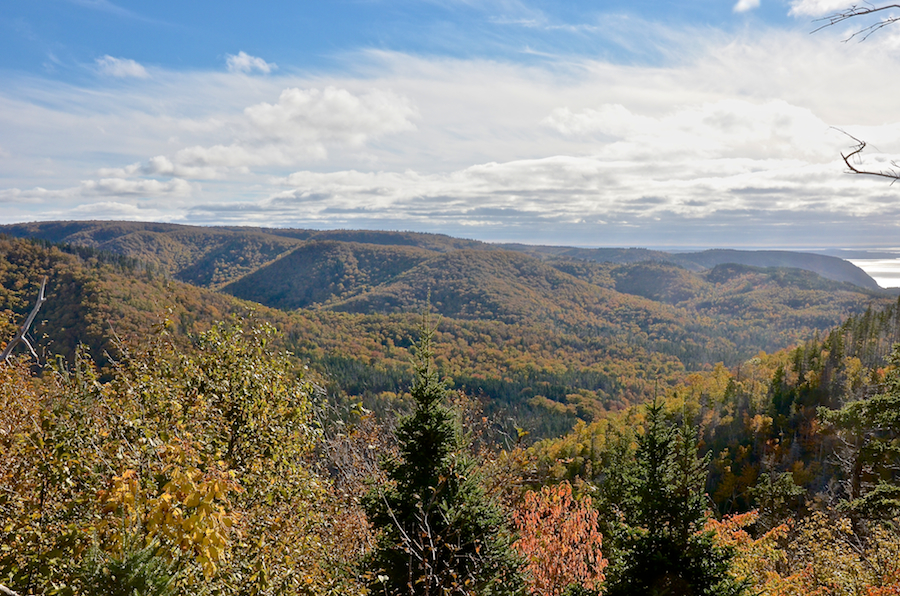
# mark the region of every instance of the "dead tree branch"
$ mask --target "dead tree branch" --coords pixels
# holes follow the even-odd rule
[[[885,4],[876,6],[869,1],[862,4],[854,4],[846,9],[814,21],[822,24],[811,32],[811,34],[836,25],[851,19],[875,15],[893,9],[900,9],[900,4]],[[881,177],[889,179],[893,182],[900,180],[900,165],[895,161],[890,162],[893,169],[885,170],[870,170],[858,167],[851,163],[851,159],[860,155],[867,146],[866,142],[858,139],[841,130],[858,144],[847,154],[841,153],[844,162],[849,169],[849,173]],[[879,30],[900,21],[900,16],[889,15],[876,22],[861,28],[842,41],[847,42],[855,38],[862,42]]]
[[[900,9],[900,4],[891,4],[880,6],[876,6],[869,3],[863,5],[853,5],[847,9],[816,20],[822,24],[811,32],[814,33],[826,28],[839,24],[850,19],[872,15],[891,9]],[[852,34],[843,41],[847,42],[855,38],[859,38],[859,41],[864,41],[875,32],[896,22],[900,21],[900,17],[892,16],[888,17],[870,25],[862,28]]]
[[[33,347],[26,337],[28,330],[31,326],[42,304],[46,301],[45,290],[48,278],[45,276],[42,281],[40,291],[36,302],[31,312],[22,326],[13,338],[9,342],[3,351],[0,355],[0,362],[6,362],[11,354],[14,347],[20,342],[25,344],[33,355],[35,359],[39,359],[37,354]]]
[[[18,593],[8,588],[1,584],[0,585],[0,595],[5,596],[20,596]]]
[[[857,143],[849,153],[845,154],[842,151],[841,156],[850,173],[855,174],[875,176],[891,179],[893,183],[900,179],[900,166],[895,162],[890,162],[894,169],[890,170],[869,170],[858,167],[851,163],[851,159],[861,154],[866,147],[867,143],[851,135],[840,129],[836,129],[851,138]]]

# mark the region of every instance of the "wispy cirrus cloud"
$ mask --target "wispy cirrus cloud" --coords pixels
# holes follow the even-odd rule
[[[267,63],[264,59],[250,55],[242,51],[235,55],[227,54],[226,61],[227,68],[230,72],[249,73],[256,71],[268,74],[277,69],[277,65],[273,63]]]
[[[64,0],[72,4],[95,11],[104,13],[122,18],[156,24],[166,24],[161,21],[143,15],[137,12],[128,9],[108,0]]]
[[[144,66],[131,59],[117,58],[109,55],[105,55],[95,60],[99,72],[106,75],[121,78],[149,78],[149,74]]]
[[[133,18],[138,16],[137,14],[107,0],[66,0],[70,3],[87,8],[125,17]]]

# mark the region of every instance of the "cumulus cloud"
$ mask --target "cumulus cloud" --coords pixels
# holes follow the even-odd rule
[[[81,195],[88,195],[93,194],[105,196],[127,196],[131,195],[150,196],[172,195],[177,196],[186,196],[190,194],[192,188],[190,183],[184,180],[175,178],[165,181],[161,181],[153,179],[139,179],[133,180],[118,178],[102,178],[104,179],[83,181],[79,189]]]
[[[16,188],[0,190],[0,203],[17,203],[32,204],[39,203],[42,198],[35,193],[46,192],[46,189],[38,187],[31,194],[24,192],[20,189]]]
[[[116,58],[109,55],[105,55],[95,60],[99,71],[105,75],[122,78],[149,78],[149,74],[143,66],[134,60],[121,58]]]
[[[250,73],[250,72],[257,71],[268,74],[273,70],[277,69],[277,65],[273,63],[267,63],[264,59],[250,55],[242,51],[236,55],[226,54],[226,63],[227,67],[230,72]]]
[[[737,13],[741,13],[749,11],[758,8],[760,4],[760,0],[740,0],[733,6],[733,11]]]
[[[816,165],[796,160],[713,159],[695,163],[690,156],[658,162],[614,161],[602,156],[558,156],[545,158],[481,164],[447,173],[346,171],[332,172],[299,171],[276,181],[285,188],[260,201],[233,203],[202,203],[188,210],[187,220],[256,223],[278,221],[281,225],[370,227],[433,230],[462,234],[467,229],[483,238],[604,244],[598,233],[615,234],[619,242],[635,241],[661,243],[662,233],[679,236],[682,244],[686,234],[699,233],[692,245],[714,242],[753,244],[762,240],[761,231],[777,221],[790,242],[809,240],[824,230],[842,237],[869,228],[869,232],[900,215],[899,209],[875,196],[865,200],[847,200],[859,194],[861,184],[870,190],[880,188],[877,184],[842,175],[837,160]],[[779,234],[769,232],[769,242]]]
[[[293,139],[317,142],[337,142],[359,147],[369,139],[387,134],[411,130],[415,128],[411,120],[417,113],[406,99],[388,91],[375,90],[359,95],[355,95],[346,90],[328,86],[324,90],[289,88],[282,92],[276,104],[261,103],[247,108],[245,113],[256,132],[264,138],[284,140]]]
[[[321,161],[328,157],[330,147],[362,148],[370,141],[383,136],[416,129],[412,121],[417,117],[417,111],[406,98],[389,91],[375,89],[358,95],[333,86],[322,89],[290,88],[282,91],[277,103],[260,103],[247,107],[240,118],[233,119],[226,124],[233,133],[232,142],[209,145],[194,145],[180,149],[170,156],[162,155],[153,157],[145,164],[133,164],[124,168],[100,169],[100,176],[175,176],[193,179],[209,179],[222,178],[230,172],[249,173],[255,167],[294,166],[305,161]]]

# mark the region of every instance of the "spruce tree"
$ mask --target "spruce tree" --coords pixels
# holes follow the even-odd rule
[[[895,344],[889,360],[890,367],[876,395],[848,402],[835,411],[820,407],[818,414],[825,427],[835,433],[841,441],[836,457],[844,469],[845,503],[855,520],[889,520],[900,514],[900,344]]]
[[[420,596],[482,595],[491,596],[522,594],[524,587],[501,508],[485,495],[475,469],[475,462],[466,451],[461,429],[455,415],[445,404],[448,392],[435,370],[432,345],[434,331],[425,317],[420,329],[421,337],[416,347],[414,360],[415,376],[411,391],[415,406],[413,413],[401,420],[397,428],[398,455],[382,463],[389,481],[386,486],[374,486],[363,501],[370,521],[379,532],[378,544],[365,562],[370,591],[374,594]]]
[[[706,520],[704,487],[707,474],[708,458],[699,457],[697,451],[697,431],[686,420],[679,428],[665,419],[662,404],[648,404],[645,431],[638,439],[630,502],[632,507],[624,512],[623,528],[618,532],[619,542],[614,563],[608,575],[610,583],[604,593],[609,596],[737,596],[746,593],[746,585],[735,580],[729,574],[732,552],[714,544],[712,533],[702,531]]]

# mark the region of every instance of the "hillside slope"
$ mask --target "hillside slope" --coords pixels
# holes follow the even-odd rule
[[[674,263],[692,271],[700,272],[722,264],[730,263],[768,268],[783,267],[807,270],[834,281],[851,283],[867,289],[879,290],[877,283],[861,269],[849,262],[837,257],[811,253],[788,251],[715,249],[698,252],[672,253],[641,248],[581,248],[535,245],[507,244],[504,248],[528,254],[537,258],[564,258],[576,260],[618,264],[648,262]]]
[[[176,279],[205,287],[217,287],[253,271],[300,244],[301,240],[272,235],[257,231],[235,231],[219,228],[136,222],[41,222],[0,227],[0,232],[16,237],[38,238],[47,241],[87,247],[138,259],[153,264]]]
[[[234,229],[112,222],[63,222],[19,225],[18,234],[36,229],[52,240],[76,241],[87,248],[5,239],[0,255],[3,290],[0,303],[9,332],[28,310],[41,275],[51,274],[51,296],[34,335],[50,350],[70,354],[81,340],[100,352],[111,348],[111,335],[145,334],[164,317],[173,320],[180,331],[201,328],[216,319],[253,308],[284,331],[290,349],[332,379],[332,389],[378,408],[394,407],[409,378],[409,348],[422,310],[441,312],[437,364],[452,386],[480,397],[488,411],[504,411],[541,434],[560,432],[578,416],[589,420],[599,411],[624,407],[653,396],[658,387],[673,386],[692,372],[739,363],[763,350],[769,353],[826,332],[851,315],[894,302],[885,292],[827,279],[806,270],[722,264],[706,269],[660,260],[615,263],[517,251],[436,235],[382,232]],[[231,296],[198,285],[224,287]],[[190,278],[197,286],[172,280]]]
[[[837,257],[802,252],[761,250],[757,251],[716,249],[690,253],[675,253],[639,248],[590,248],[512,244],[496,245],[438,234],[363,230],[320,230],[246,227],[205,227],[145,222],[70,221],[66,222],[39,222],[0,226],[0,233],[18,237],[28,237],[95,248],[156,263],[177,279],[210,287],[221,287],[269,262],[305,241],[313,240],[414,247],[440,252],[468,249],[481,250],[505,250],[524,253],[539,259],[564,259],[610,263],[666,262],[678,264],[691,271],[705,271],[719,264],[730,263],[762,267],[787,267],[808,270],[835,281],[849,282],[867,289],[878,289],[876,282],[858,267]]]
[[[443,252],[467,248],[479,248],[491,250],[492,246],[478,241],[459,239],[444,235],[407,232],[385,232],[362,230],[315,230],[236,227],[207,227],[147,222],[64,221],[60,222],[38,222],[0,226],[0,233],[19,238],[32,238],[106,251],[152,263],[176,279],[204,287],[219,288],[259,269],[307,241],[328,241],[353,242],[389,246],[415,247],[437,252]]]
[[[387,246],[346,242],[312,240],[303,244],[285,256],[223,287],[222,292],[284,310],[308,307],[314,304],[347,299],[388,281],[437,254],[433,251],[407,246]]]

